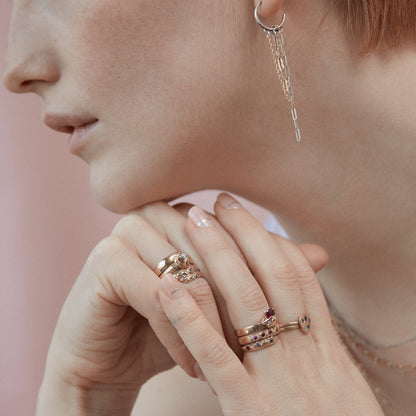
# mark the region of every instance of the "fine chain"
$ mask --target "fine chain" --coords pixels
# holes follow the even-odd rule
[[[390,410],[394,416],[399,416],[397,409],[392,404],[388,397],[375,382],[370,383],[370,378],[371,378],[362,365],[349,349],[346,342],[344,340],[342,334],[344,334],[355,348],[359,349],[368,357],[378,364],[383,364],[390,368],[397,370],[403,375],[407,376],[414,380],[414,377],[410,376],[410,371],[415,370],[416,366],[412,365],[394,364],[387,360],[374,354],[355,340],[347,327],[342,324],[342,320],[337,319],[335,310],[331,309],[331,316],[332,322],[340,342],[348,355],[362,374],[365,379],[372,385],[375,391],[381,400]]]
[[[274,61],[276,70],[280,80],[282,87],[284,93],[291,106],[291,114],[295,129],[296,138],[299,143],[301,140],[301,134],[298,123],[298,119],[295,104],[293,88],[291,82],[290,72],[287,57],[284,46],[284,39],[282,33],[283,28],[276,28],[273,30],[267,30],[263,29],[267,36]]]

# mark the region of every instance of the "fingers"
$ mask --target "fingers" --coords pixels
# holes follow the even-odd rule
[[[225,336],[229,344],[239,356],[243,355],[234,336],[234,328],[230,320],[225,302],[213,279],[212,279],[203,259],[200,254],[196,249],[185,229],[185,225],[188,217],[188,211],[194,205],[184,204],[179,204],[174,207],[162,202],[158,202],[144,206],[132,212],[148,221],[153,227],[159,231],[170,244],[178,249],[189,253],[197,266],[201,269],[203,275],[211,287],[215,298],[222,325],[222,329],[216,325],[214,320],[209,319],[216,330],[225,332]],[[235,250],[243,262],[247,263],[234,242],[234,241],[215,218],[212,219],[223,236]],[[189,291],[199,303],[192,290]],[[191,286],[187,285],[188,291]]]
[[[173,359],[192,377],[196,376],[194,369],[194,360],[173,327],[159,307],[157,291],[159,279],[153,271],[153,267],[163,258],[178,250],[168,242],[161,233],[140,216],[134,214],[130,214],[121,219],[112,231],[112,235],[121,239],[136,256],[137,262],[141,264],[141,272],[131,277],[140,283],[136,296],[140,296],[140,313],[148,319],[152,328]],[[218,331],[222,332],[221,322],[210,286],[202,277],[188,284],[189,290],[211,323]],[[126,294],[130,297],[130,290]],[[142,263],[137,256],[143,261]]]
[[[195,377],[193,366],[194,361],[188,350],[183,347],[183,343],[161,309],[158,300],[158,290],[159,280],[146,264],[141,261],[135,251],[127,248],[124,241],[116,235],[110,235],[99,243],[92,251],[81,274],[83,278],[81,283],[85,286],[84,295],[91,292],[99,301],[104,300],[110,305],[130,306],[138,313],[148,320],[161,342],[168,351],[174,361],[184,369],[190,376]],[[122,317],[106,312],[104,306],[100,304],[100,314],[108,320],[108,325],[116,325]]]
[[[314,323],[319,321],[319,325],[315,325],[314,329],[311,333],[316,342],[326,338],[332,330],[332,324],[326,301],[318,280],[308,261],[304,256],[299,247],[294,244],[290,241],[280,235],[279,238],[275,240],[277,244],[292,264],[296,272],[306,311]],[[324,260],[323,252],[327,253],[323,249],[318,252],[319,260]]]
[[[283,323],[296,321],[301,314],[305,312],[305,307],[299,286],[296,271],[289,259],[276,243],[261,223],[257,221],[254,217],[229,195],[223,193],[219,195],[215,207],[215,211],[220,221],[236,242],[247,259],[250,268],[265,294],[270,305],[276,309],[279,322]],[[298,335],[292,331],[284,336],[284,340]]]
[[[316,327],[322,322],[322,328],[326,328],[328,315],[325,301],[313,270],[300,250],[292,242],[290,247],[283,250],[283,245],[289,241],[280,236],[272,237],[254,217],[234,201],[226,200],[220,196],[219,200],[223,204],[215,203],[215,212],[220,223],[231,236],[247,260],[249,269],[244,266],[232,252],[230,247],[217,230],[208,214],[196,207],[189,210],[189,216],[192,220],[187,223],[186,227],[192,241],[206,263],[212,277],[226,301],[229,313],[235,329],[241,328],[259,322],[263,312],[269,305],[276,308],[278,319],[281,324],[296,321],[301,314],[314,314],[312,331],[317,331]],[[310,345],[312,339],[298,330],[293,330],[280,335],[280,340],[283,344],[302,348]],[[318,247],[311,245],[304,245],[304,249],[315,262],[317,268],[327,261],[326,253]],[[306,305],[305,296],[310,297]],[[300,284],[305,284],[306,288],[301,288]]]
[[[188,291],[170,274],[161,279],[159,291],[159,299],[166,314],[202,370],[207,380],[220,399],[225,396],[228,401],[238,400],[245,391],[250,393],[252,382],[248,374],[238,358],[228,346],[225,340],[210,324]]]

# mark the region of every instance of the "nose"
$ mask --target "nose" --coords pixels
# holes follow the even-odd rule
[[[49,36],[47,32],[48,28],[44,22],[34,21],[26,13],[23,19],[23,13],[14,11],[10,25],[7,56],[6,63],[3,74],[3,81],[6,87],[11,91],[16,93],[35,92],[40,93],[46,86],[57,82],[60,77],[60,71],[56,55],[54,51],[53,36]]]
[[[59,69],[56,64],[51,61],[47,54],[40,52],[34,52],[25,56],[21,56],[20,59],[7,60],[6,67],[3,76],[3,81],[6,87],[11,91],[16,93],[35,92],[40,92],[41,88],[46,85],[56,83],[59,79]]]

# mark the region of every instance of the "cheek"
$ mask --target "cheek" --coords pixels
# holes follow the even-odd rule
[[[174,197],[208,186],[207,177],[215,166],[209,161],[215,160],[223,145],[225,132],[231,134],[229,111],[241,102],[245,92],[241,87],[241,56],[237,56],[235,46],[225,34],[212,8],[201,7],[202,0],[187,2],[161,0],[157,2],[144,0],[124,0],[115,6],[114,0],[91,0],[83,3],[84,10],[71,24],[77,27],[76,36],[69,36],[68,49],[74,58],[69,64],[69,70],[91,111],[102,121],[102,133],[88,158],[91,170],[91,188],[97,200],[110,211],[123,212],[152,201]],[[206,44],[214,44],[208,49]]]
[[[153,54],[148,32],[148,28],[152,21],[149,17],[150,12],[148,2],[125,0],[117,4],[112,1],[88,2],[82,13],[76,13],[80,21],[72,23],[78,28],[77,35],[73,38],[70,46],[74,51],[75,60],[74,69],[77,73],[77,82],[82,83],[96,94],[114,96],[114,92],[124,85],[132,85],[134,78],[144,71],[144,61],[152,65]]]

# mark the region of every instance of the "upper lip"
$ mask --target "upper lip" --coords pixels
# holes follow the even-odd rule
[[[54,113],[46,113],[44,116],[44,123],[52,129],[61,132],[68,133],[72,133],[75,128],[83,126],[97,121],[97,118],[89,116],[79,116],[69,115]]]

